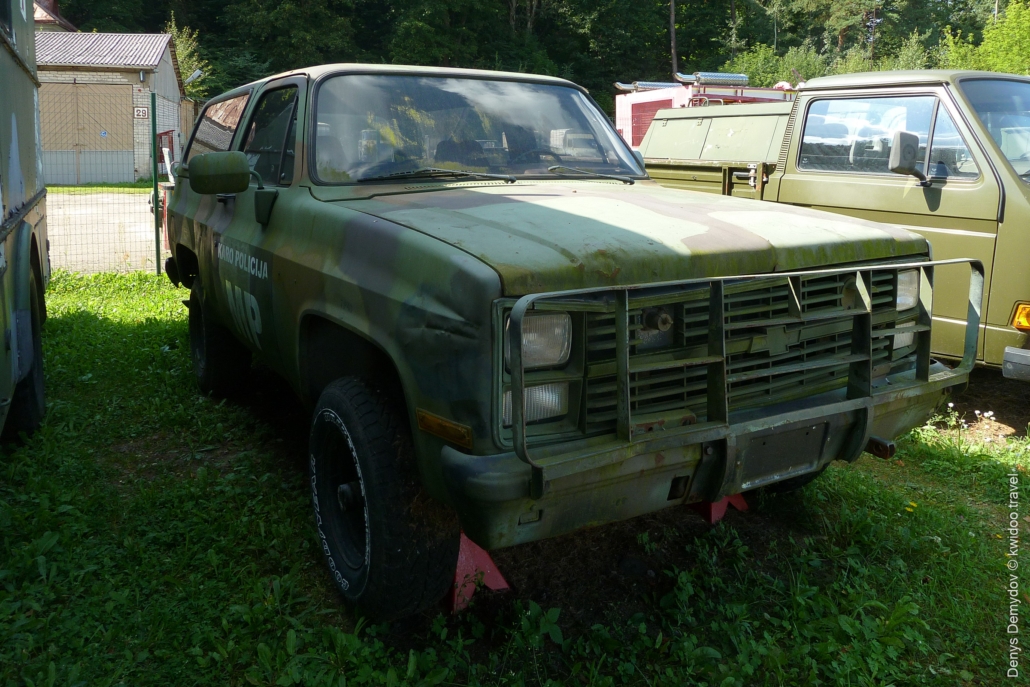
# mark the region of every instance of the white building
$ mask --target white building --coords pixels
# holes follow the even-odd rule
[[[173,157],[181,148],[180,106],[183,99],[183,88],[171,35],[164,34],[123,34],[38,31],[36,35],[36,55],[38,68],[44,175],[47,185],[125,182],[151,177],[151,117],[157,116],[157,132],[171,138]],[[151,112],[151,92],[157,93],[157,113]]]

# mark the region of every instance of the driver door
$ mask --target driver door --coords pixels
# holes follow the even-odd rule
[[[792,152],[780,189],[779,201],[902,226],[929,239],[934,259],[976,258],[984,264],[986,284],[990,284],[998,227],[1000,189],[991,167],[946,91],[939,89],[914,92],[910,90],[866,95],[813,96],[806,103],[801,142]],[[939,268],[935,274],[932,351],[943,355],[962,357],[968,299],[969,269],[964,264]],[[891,173],[887,167],[891,139],[896,129],[919,135],[921,167],[931,183],[922,188],[916,178]],[[980,330],[978,360],[983,358],[984,324]],[[987,313],[987,294],[985,290],[982,312]]]
[[[217,261],[217,294],[230,314],[237,335],[252,348],[267,365],[282,373],[280,346],[273,320],[273,301],[275,289],[273,267],[274,222],[282,219],[282,213],[276,214],[276,206],[282,203],[282,196],[293,184],[298,106],[307,83],[301,76],[268,83],[258,96],[244,127],[237,138],[237,146],[247,157],[253,174],[249,189],[223,200],[233,205],[233,219],[224,231],[214,236]],[[268,203],[270,199],[272,208],[267,218],[259,216],[259,203]]]

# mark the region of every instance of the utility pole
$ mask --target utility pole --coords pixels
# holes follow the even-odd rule
[[[737,50],[737,29],[736,6],[736,0],[730,0],[731,40],[731,58],[735,58]]]
[[[870,42],[870,62],[875,61],[875,54],[876,22],[876,4],[875,0],[873,4],[872,15],[871,35]]]
[[[671,50],[671,62],[673,77],[678,73],[678,61],[676,39],[676,17],[675,0],[670,0],[670,12],[669,23]]]

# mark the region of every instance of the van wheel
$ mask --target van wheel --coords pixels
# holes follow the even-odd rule
[[[31,434],[40,426],[45,412],[45,393],[43,367],[42,337],[41,332],[43,320],[45,316],[45,303],[40,283],[40,279],[35,269],[31,269],[29,277],[30,321],[33,354],[31,367],[26,377],[16,385],[11,402],[10,410],[3,428],[3,439],[8,440],[17,438],[20,433]]]
[[[453,582],[459,546],[460,526],[453,509],[430,498],[420,485],[408,423],[383,393],[370,390],[361,380],[349,377],[336,380],[322,392],[313,416],[309,445],[309,466],[315,519],[321,545],[334,580],[346,602],[374,622],[393,619],[419,612],[439,601]]]
[[[250,369],[251,361],[251,352],[233,336],[229,330],[214,320],[198,276],[193,282],[189,302],[189,332],[191,355],[196,380],[201,393],[219,396],[225,396],[237,388]]]

